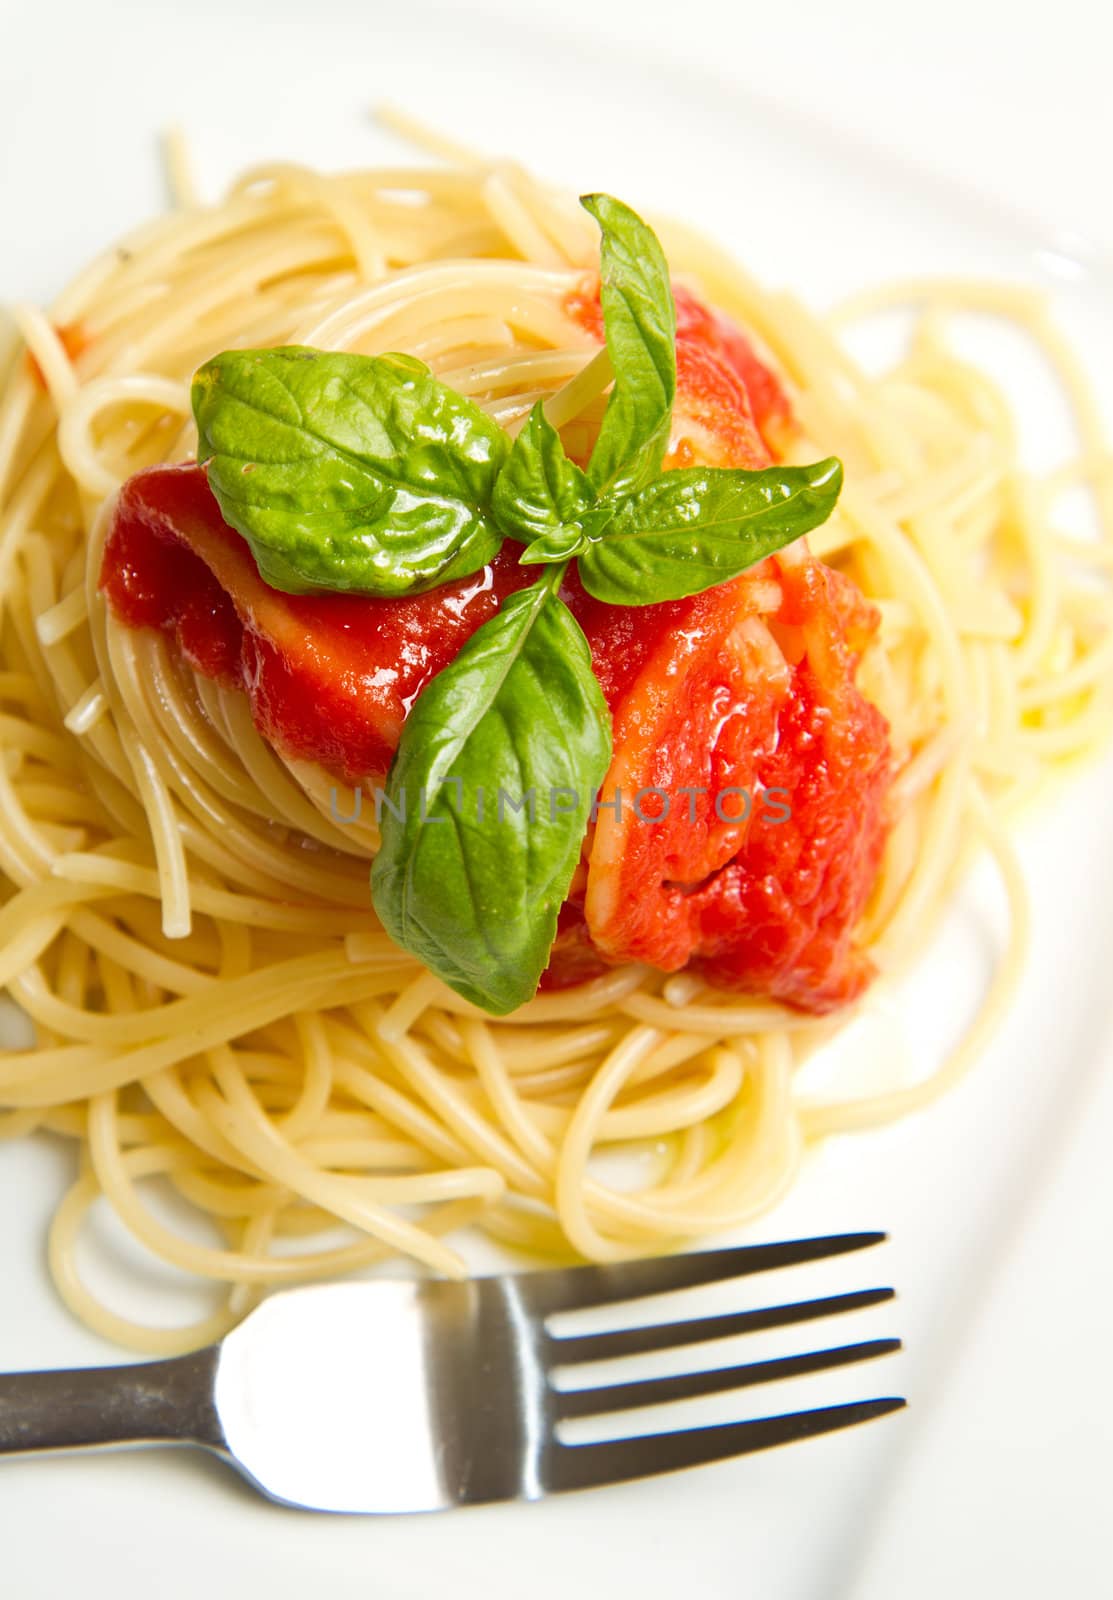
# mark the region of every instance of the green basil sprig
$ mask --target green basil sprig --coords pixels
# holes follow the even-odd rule
[[[655,234],[632,210],[605,194],[582,199],[602,228],[600,297],[614,384],[586,473],[566,459],[560,437],[537,405],[512,447],[495,488],[496,515],[508,534],[529,544],[522,563],[562,562],[575,555],[582,583],[591,595],[608,603],[635,606],[684,597],[727,581],[827,519],[834,507],[842,482],[841,466],[833,457],[809,466],[660,472],[670,435],[676,383],[675,309],[666,262]]]
[[[555,937],[558,915],[580,856],[590,806],[611,762],[609,713],[592,669],[589,645],[574,617],[555,592],[564,568],[554,568],[534,585],[509,597],[419,696],[406,722],[391,772],[381,820],[381,845],[370,876],[375,907],[386,931],[464,997],[495,1015],[513,1011],[534,993]]]
[[[686,596],[725,582],[827,519],[839,494],[842,467],[834,458],[801,468],[661,470],[670,440],[676,383],[675,310],[665,257],[653,231],[629,208],[605,194],[582,200],[601,227],[601,306],[613,384],[587,470],[571,461],[539,402],[514,442],[474,404],[436,381],[422,364],[406,356],[367,357],[299,349],[227,352],[200,369],[192,392],[202,460],[225,519],[248,540],[263,578],[285,591],[348,590],[381,597],[414,593],[477,571],[511,538],[524,546],[520,561],[543,568],[535,584],[512,595],[420,695],[405,721],[381,808],[381,846],[370,877],[374,904],[386,930],[462,996],[495,1015],[512,1011],[534,994],[580,854],[590,806],[611,762],[610,722],[583,633],[558,593],[572,559],[588,592],[604,602],[633,607]]]
[[[537,402],[510,449],[495,486],[493,509],[506,535],[528,543],[549,536],[563,527],[577,525],[581,515],[595,505],[596,496],[586,474],[566,456],[559,434],[546,417],[541,402]]]
[[[542,565],[578,558],[583,583],[598,599],[632,606],[678,598],[727,580],[826,519],[842,481],[832,460],[809,467],[662,474],[676,389],[675,308],[664,254],[653,231],[629,208],[606,194],[582,200],[601,227],[601,300],[613,385],[587,471],[571,461],[539,402],[514,442],[477,405],[435,380],[423,364],[403,354],[373,357],[295,347],[224,352],[197,371],[192,388],[200,454],[225,520],[245,537],[265,581],[286,592],[338,591],[396,598],[465,577],[490,562],[507,536],[527,545],[522,563]]]

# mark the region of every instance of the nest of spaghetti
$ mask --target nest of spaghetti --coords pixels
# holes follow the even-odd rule
[[[541,399],[571,459],[586,458],[608,401],[597,312],[598,236],[573,200],[502,162],[322,175],[286,165],[247,173],[217,205],[183,204],[92,264],[49,312],[20,306],[0,417],[0,974],[27,1037],[0,1058],[0,1133],[62,1135],[79,1149],[78,1173],[50,1229],[50,1263],[61,1297],[88,1325],[135,1349],[168,1354],[215,1340],[269,1288],[354,1271],[394,1254],[447,1274],[465,1271],[467,1224],[536,1259],[618,1259],[740,1228],[785,1192],[809,1141],[909,1113],[954,1081],[982,1047],[1021,970],[1025,909],[1007,818],[1049,771],[1100,745],[1110,720],[1110,487],[1098,421],[1076,361],[1032,294],[960,283],[897,285],[827,318],[758,285],[707,242],[666,221],[657,225],[676,284],[678,393],[668,465],[842,459],[846,487],[823,528],[735,581],[632,623],[572,594],[615,725],[611,790],[698,788],[700,772],[753,793],[788,788],[791,821],[762,829],[752,816],[677,813],[623,833],[607,810],[596,815],[540,993],[506,1018],[486,1016],[385,935],[368,899],[368,865],[380,843],[374,804],[413,686],[515,587],[515,566],[498,557],[472,592],[436,590],[369,630],[320,600],[270,592],[207,506],[190,413],[190,376],[219,349],[295,345],[372,354],[403,350],[513,433]],[[976,847],[999,863],[1013,927],[979,1018],[930,1080],[817,1103],[794,1087],[799,1064],[922,949]],[[1040,480],[1022,468],[1008,395],[952,349],[950,319],[969,313],[1007,318],[1038,344],[1075,406],[1080,454]],[[213,1307],[186,1328],[142,1324],[112,1309],[79,1272],[78,1235],[99,1201],[160,1261],[213,1287]],[[918,308],[905,352],[888,371],[864,370],[849,355],[843,325],[896,304]],[[1090,541],[1057,532],[1057,499],[1080,484],[1093,492],[1102,531]]]

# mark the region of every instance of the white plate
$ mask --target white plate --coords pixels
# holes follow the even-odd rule
[[[1022,1200],[1039,1184],[1048,1140],[1086,1090],[1112,1035],[1105,953],[1113,946],[1113,848],[1103,824],[1113,792],[1113,762],[1084,776],[1024,828],[1023,847],[1037,914],[1029,982],[994,1047],[967,1083],[926,1117],[822,1149],[789,1199],[755,1231],[766,1238],[882,1225],[894,1239],[873,1256],[770,1281],[771,1298],[890,1280],[901,1290],[900,1303],[832,1331],[832,1341],[899,1331],[908,1343],[903,1357],[804,1387],[764,1392],[754,1411],[883,1392],[907,1392],[913,1409],[870,1428],[724,1466],[532,1507],[496,1508],[434,1519],[367,1521],[296,1516],[259,1502],[216,1466],[182,1453],[5,1464],[0,1489],[5,1587],[25,1600],[75,1589],[187,1599],[206,1586],[231,1595],[243,1585],[272,1597],[452,1595],[565,1600],[571,1582],[592,1594],[809,1597],[839,1595],[860,1559],[887,1484],[916,1430]],[[574,45],[474,23],[452,30],[444,12],[399,11],[389,22],[332,0],[272,3],[264,27],[228,16],[219,0],[195,0],[176,17],[75,7],[57,52],[58,17],[25,9],[0,67],[0,145],[11,234],[0,257],[0,294],[46,298],[103,243],[161,203],[155,132],[172,119],[187,126],[207,193],[247,162],[282,157],[353,166],[395,151],[366,121],[372,100],[391,99],[483,148],[504,149],[578,188],[603,188],[704,225],[764,280],[787,284],[818,304],[895,273],[962,272],[1044,283],[1097,371],[1113,372],[1103,286],[1080,264],[965,198],[876,162],[852,162],[768,112],[677,76],[650,75]],[[49,1144],[0,1146],[0,1369],[112,1359],[118,1354],[72,1324],[53,1299],[42,1265],[44,1225],[67,1170],[67,1155]],[[968,1002],[991,952],[997,903],[989,876],[966,896],[917,976],[858,1037],[863,1050],[905,1050],[913,1064],[936,1050]],[[1052,452],[1061,423],[1028,376],[1033,463]],[[19,65],[35,59],[49,64],[49,105],[43,76]]]

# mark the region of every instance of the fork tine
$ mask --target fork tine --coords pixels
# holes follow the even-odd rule
[[[546,1335],[546,1357],[554,1365],[567,1365],[676,1348],[785,1326],[876,1305],[894,1298],[895,1290],[885,1286],[834,1296],[703,1318],[662,1323],[595,1334],[559,1336]]]
[[[612,1413],[633,1408],[701,1397],[831,1369],[889,1354],[902,1347],[898,1338],[884,1338],[825,1350],[737,1366],[575,1390],[554,1390],[556,1414],[561,1420]]]
[[[550,1488],[556,1491],[600,1486],[724,1460],[858,1424],[902,1408],[907,1402],[899,1397],[886,1397],[860,1402],[721,1425],[573,1446],[558,1444],[553,1448]]]
[[[668,1257],[527,1273],[516,1277],[517,1292],[534,1311],[543,1316],[562,1310],[582,1309],[651,1296],[840,1255],[877,1244],[888,1236],[882,1232],[864,1232],[790,1241],[769,1245],[744,1246],[694,1252]]]

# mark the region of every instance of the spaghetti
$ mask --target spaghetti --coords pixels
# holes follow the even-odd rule
[[[703,240],[665,223],[659,230],[675,272],[758,337],[787,381],[801,426],[790,459],[838,453],[848,476],[837,513],[810,541],[816,554],[854,578],[882,613],[860,680],[890,721],[896,766],[891,835],[861,937],[882,974],[913,958],[967,863],[972,836],[992,850],[1009,896],[1012,936],[977,1022],[956,1053],[929,1081],[846,1103],[808,1104],[793,1094],[794,1068],[836,1025],[769,1002],[724,995],[691,976],[626,966],[494,1021],[473,1009],[387,940],[370,909],[366,875],[376,829],[321,768],[282,756],[257,733],[242,695],[188,669],[167,637],[122,626],[97,592],[108,501],[136,469],[192,453],[189,377],[225,347],[288,344],[413,355],[511,429],[539,398],[568,441],[597,427],[610,370],[563,308],[598,246],[580,208],[508,164],[457,163],[324,176],[285,164],[249,172],[213,207],[191,202],[145,227],[86,269],[47,316],[25,305],[13,312],[19,339],[0,404],[0,982],[34,1025],[35,1045],[0,1057],[0,1133],[56,1132],[80,1145],[82,1166],[51,1227],[50,1264],[62,1298],[91,1327],[141,1351],[171,1354],[219,1337],[265,1289],[353,1270],[395,1252],[445,1274],[465,1270],[446,1234],[474,1222],[511,1248],[605,1259],[667,1248],[757,1215],[790,1183],[805,1140],[881,1122],[920,1107],[956,1079],[987,1038],[1022,970],[1025,891],[1002,820],[1048,768],[1093,748],[1106,734],[1113,697],[1113,471],[1084,378],[1034,295],[959,283],[905,285],[845,309],[857,317],[894,302],[925,307],[905,360],[881,377],[860,370],[828,324],[785,295],[764,292]],[[1041,482],[1021,470],[1006,397],[947,347],[946,315],[966,307],[1018,321],[1056,364],[1079,423],[1080,458]],[[139,1326],[105,1306],[77,1273],[75,1243],[89,1208],[103,1195],[140,1243],[170,1264],[224,1286],[218,1310],[180,1330]],[[217,1227],[219,1248],[175,1232],[148,1203],[150,1181],[161,1180]],[[1091,543],[1055,533],[1055,497],[1078,483],[1092,488],[1104,532]],[[592,1160],[597,1151],[646,1151],[641,1188],[611,1186]]]

